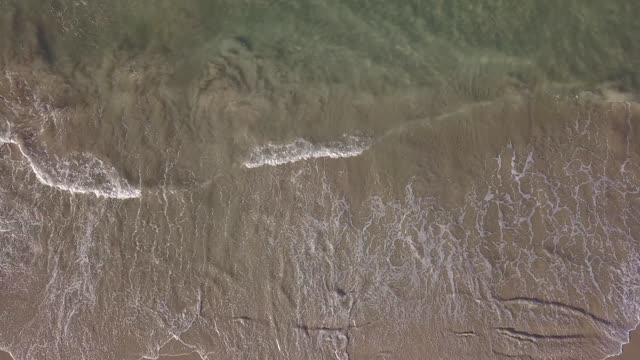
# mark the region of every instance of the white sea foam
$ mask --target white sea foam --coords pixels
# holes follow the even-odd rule
[[[72,193],[83,194],[92,194],[99,197],[119,199],[128,199],[140,197],[141,193],[140,189],[133,187],[125,180],[121,178],[115,168],[92,155],[86,153],[80,154],[73,160],[56,159],[52,161],[48,159],[40,159],[24,150],[21,144],[20,149],[30,165],[36,177],[42,184]]]
[[[85,153],[77,154],[69,159],[61,159],[56,156],[51,156],[45,152],[37,153],[18,141],[8,136],[0,136],[0,144],[8,143],[17,145],[39,182],[50,187],[76,194],[92,194],[99,197],[118,199],[128,199],[141,197],[141,190],[131,185],[119,175],[116,169],[91,154]]]
[[[6,130],[8,131],[0,132],[0,146],[1,144],[10,143],[14,143],[16,142],[12,140],[10,135],[10,131]]]
[[[255,168],[263,166],[277,166],[289,163],[305,160],[321,158],[347,158],[360,155],[370,147],[369,140],[362,138],[353,136],[346,137],[342,142],[335,141],[324,145],[317,145],[303,139],[299,139],[287,144],[277,144],[271,143],[255,148],[243,165],[248,168]]]

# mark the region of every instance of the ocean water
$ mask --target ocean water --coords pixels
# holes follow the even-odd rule
[[[508,1],[248,0],[0,0],[0,348],[14,359],[161,359],[603,359],[618,353],[640,321],[640,44],[640,1]]]

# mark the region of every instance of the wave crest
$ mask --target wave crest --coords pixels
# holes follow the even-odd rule
[[[118,199],[126,199],[137,198],[141,196],[141,190],[129,184],[112,165],[106,163],[90,153],[77,153],[67,158],[60,158],[55,155],[51,155],[33,144],[30,146],[21,141],[17,141],[9,136],[0,136],[0,144],[7,143],[16,145],[28,163],[37,179],[41,184],[75,194],[92,194],[98,197]]]
[[[305,160],[321,158],[332,158],[332,159],[353,157],[361,154],[371,146],[369,139],[353,136],[348,136],[341,142],[336,141],[323,145],[317,145],[303,139],[299,139],[287,144],[277,144],[271,143],[255,148],[243,164],[246,168],[255,168],[265,166],[276,166]]]

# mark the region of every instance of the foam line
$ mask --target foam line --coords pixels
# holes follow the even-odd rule
[[[118,199],[140,198],[142,190],[132,186],[118,175],[114,168],[90,154],[81,154],[84,161],[72,163],[68,161],[54,161],[47,159],[41,159],[20,142],[7,137],[0,137],[0,144],[5,143],[15,144],[23,155],[40,183],[47,186],[75,194],[91,194],[98,197]],[[81,171],[73,170],[70,165],[77,165]]]
[[[360,155],[370,147],[369,142],[365,139],[353,136],[349,136],[342,142],[332,142],[326,145],[315,145],[303,139],[299,139],[287,144],[277,144],[271,143],[255,148],[243,165],[248,168],[255,168],[265,166],[276,166],[306,160],[321,158],[330,158],[334,159],[354,157]]]

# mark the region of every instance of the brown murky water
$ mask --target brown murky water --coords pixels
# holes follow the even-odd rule
[[[618,352],[640,317],[640,112],[635,65],[640,48],[632,40],[640,8],[633,2],[568,4],[563,10],[545,2],[525,2],[518,8],[492,0],[473,6],[457,1],[389,5],[385,2],[168,1],[98,2],[1,0],[0,147],[0,346],[18,359],[508,359],[604,359]],[[517,25],[532,29],[544,18],[544,32],[504,31]]]
[[[610,360],[632,360],[637,359],[640,355],[640,334],[639,330],[635,330],[630,333],[630,342],[624,345],[622,354],[615,356],[611,357]]]

